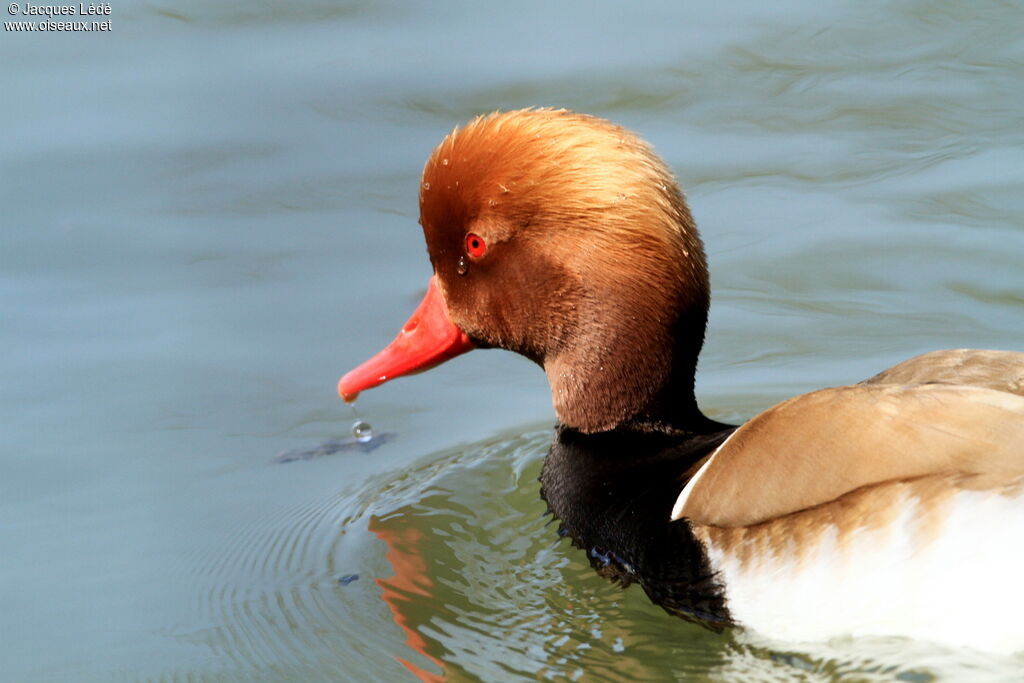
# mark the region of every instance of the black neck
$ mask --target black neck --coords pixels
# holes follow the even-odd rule
[[[598,573],[626,585],[638,581],[652,600],[671,613],[719,628],[730,623],[724,600],[702,549],[685,521],[669,522],[671,509],[685,482],[703,459],[735,429],[714,429],[701,433],[678,433],[662,430],[621,428],[591,435],[560,425],[541,474],[542,494],[552,512],[562,521],[561,533],[571,536],[575,545],[585,550]],[[724,427],[708,420],[707,426]]]

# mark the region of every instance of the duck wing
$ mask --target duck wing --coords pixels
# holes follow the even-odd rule
[[[1024,353],[998,350],[964,349],[950,349],[930,352],[904,361],[859,384],[908,384],[937,383],[985,387],[1024,396]]]
[[[672,519],[687,518],[698,524],[725,527],[749,526],[829,502],[863,487],[936,475],[953,475],[964,488],[995,489],[1017,485],[1024,477],[1024,353],[958,350],[935,352],[906,361],[858,385],[831,388],[795,397],[768,409],[738,429],[710,458],[688,483],[673,508]]]

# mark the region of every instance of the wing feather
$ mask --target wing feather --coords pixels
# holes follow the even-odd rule
[[[939,383],[965,386],[979,386],[1024,396],[1024,353],[998,350],[964,349],[950,349],[930,352],[904,361],[861,383],[866,384],[908,384]]]
[[[799,396],[774,406],[741,427],[715,453],[682,494],[673,511],[673,518],[686,517],[697,523],[721,527],[737,527],[755,524],[835,500],[847,493],[869,485],[941,474],[968,475],[976,488],[1006,486],[1024,477],[1024,396],[997,388],[998,376],[990,375],[986,386],[961,386],[942,382],[936,377],[953,376],[936,371],[929,380],[922,366],[913,367],[901,364],[859,385],[827,389]],[[889,383],[912,377],[932,383],[906,385]]]

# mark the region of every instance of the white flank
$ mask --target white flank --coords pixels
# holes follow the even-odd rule
[[[834,528],[823,534],[816,547],[804,549],[800,560],[794,552],[748,560],[746,565],[709,542],[710,561],[724,583],[728,609],[739,623],[774,640],[799,641],[823,641],[842,636],[904,636],[927,641],[1003,653],[1024,651],[1024,498],[982,491],[959,491],[945,503],[936,528],[920,521],[921,504],[909,494],[895,521],[881,529],[861,529],[840,548]]]

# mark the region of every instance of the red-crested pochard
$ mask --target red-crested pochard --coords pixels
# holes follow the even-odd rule
[[[543,497],[601,574],[641,586],[665,610],[714,626],[738,625],[786,640],[819,640],[841,635],[899,635],[1008,651],[1024,649],[1024,590],[1019,586],[1024,564],[1024,353],[975,350],[938,351],[911,359],[856,385],[826,389],[787,400],[735,429],[703,416],[694,398],[694,374],[707,320],[709,284],[703,247],[686,202],[669,169],[641,139],[608,121],[563,110],[540,109],[490,114],[450,133],[428,158],[420,188],[421,221],[434,271],[424,300],[391,345],[341,379],[338,392],[347,400],[382,382],[441,363],[472,348],[498,347],[521,353],[544,367],[559,425],[541,477]]]

